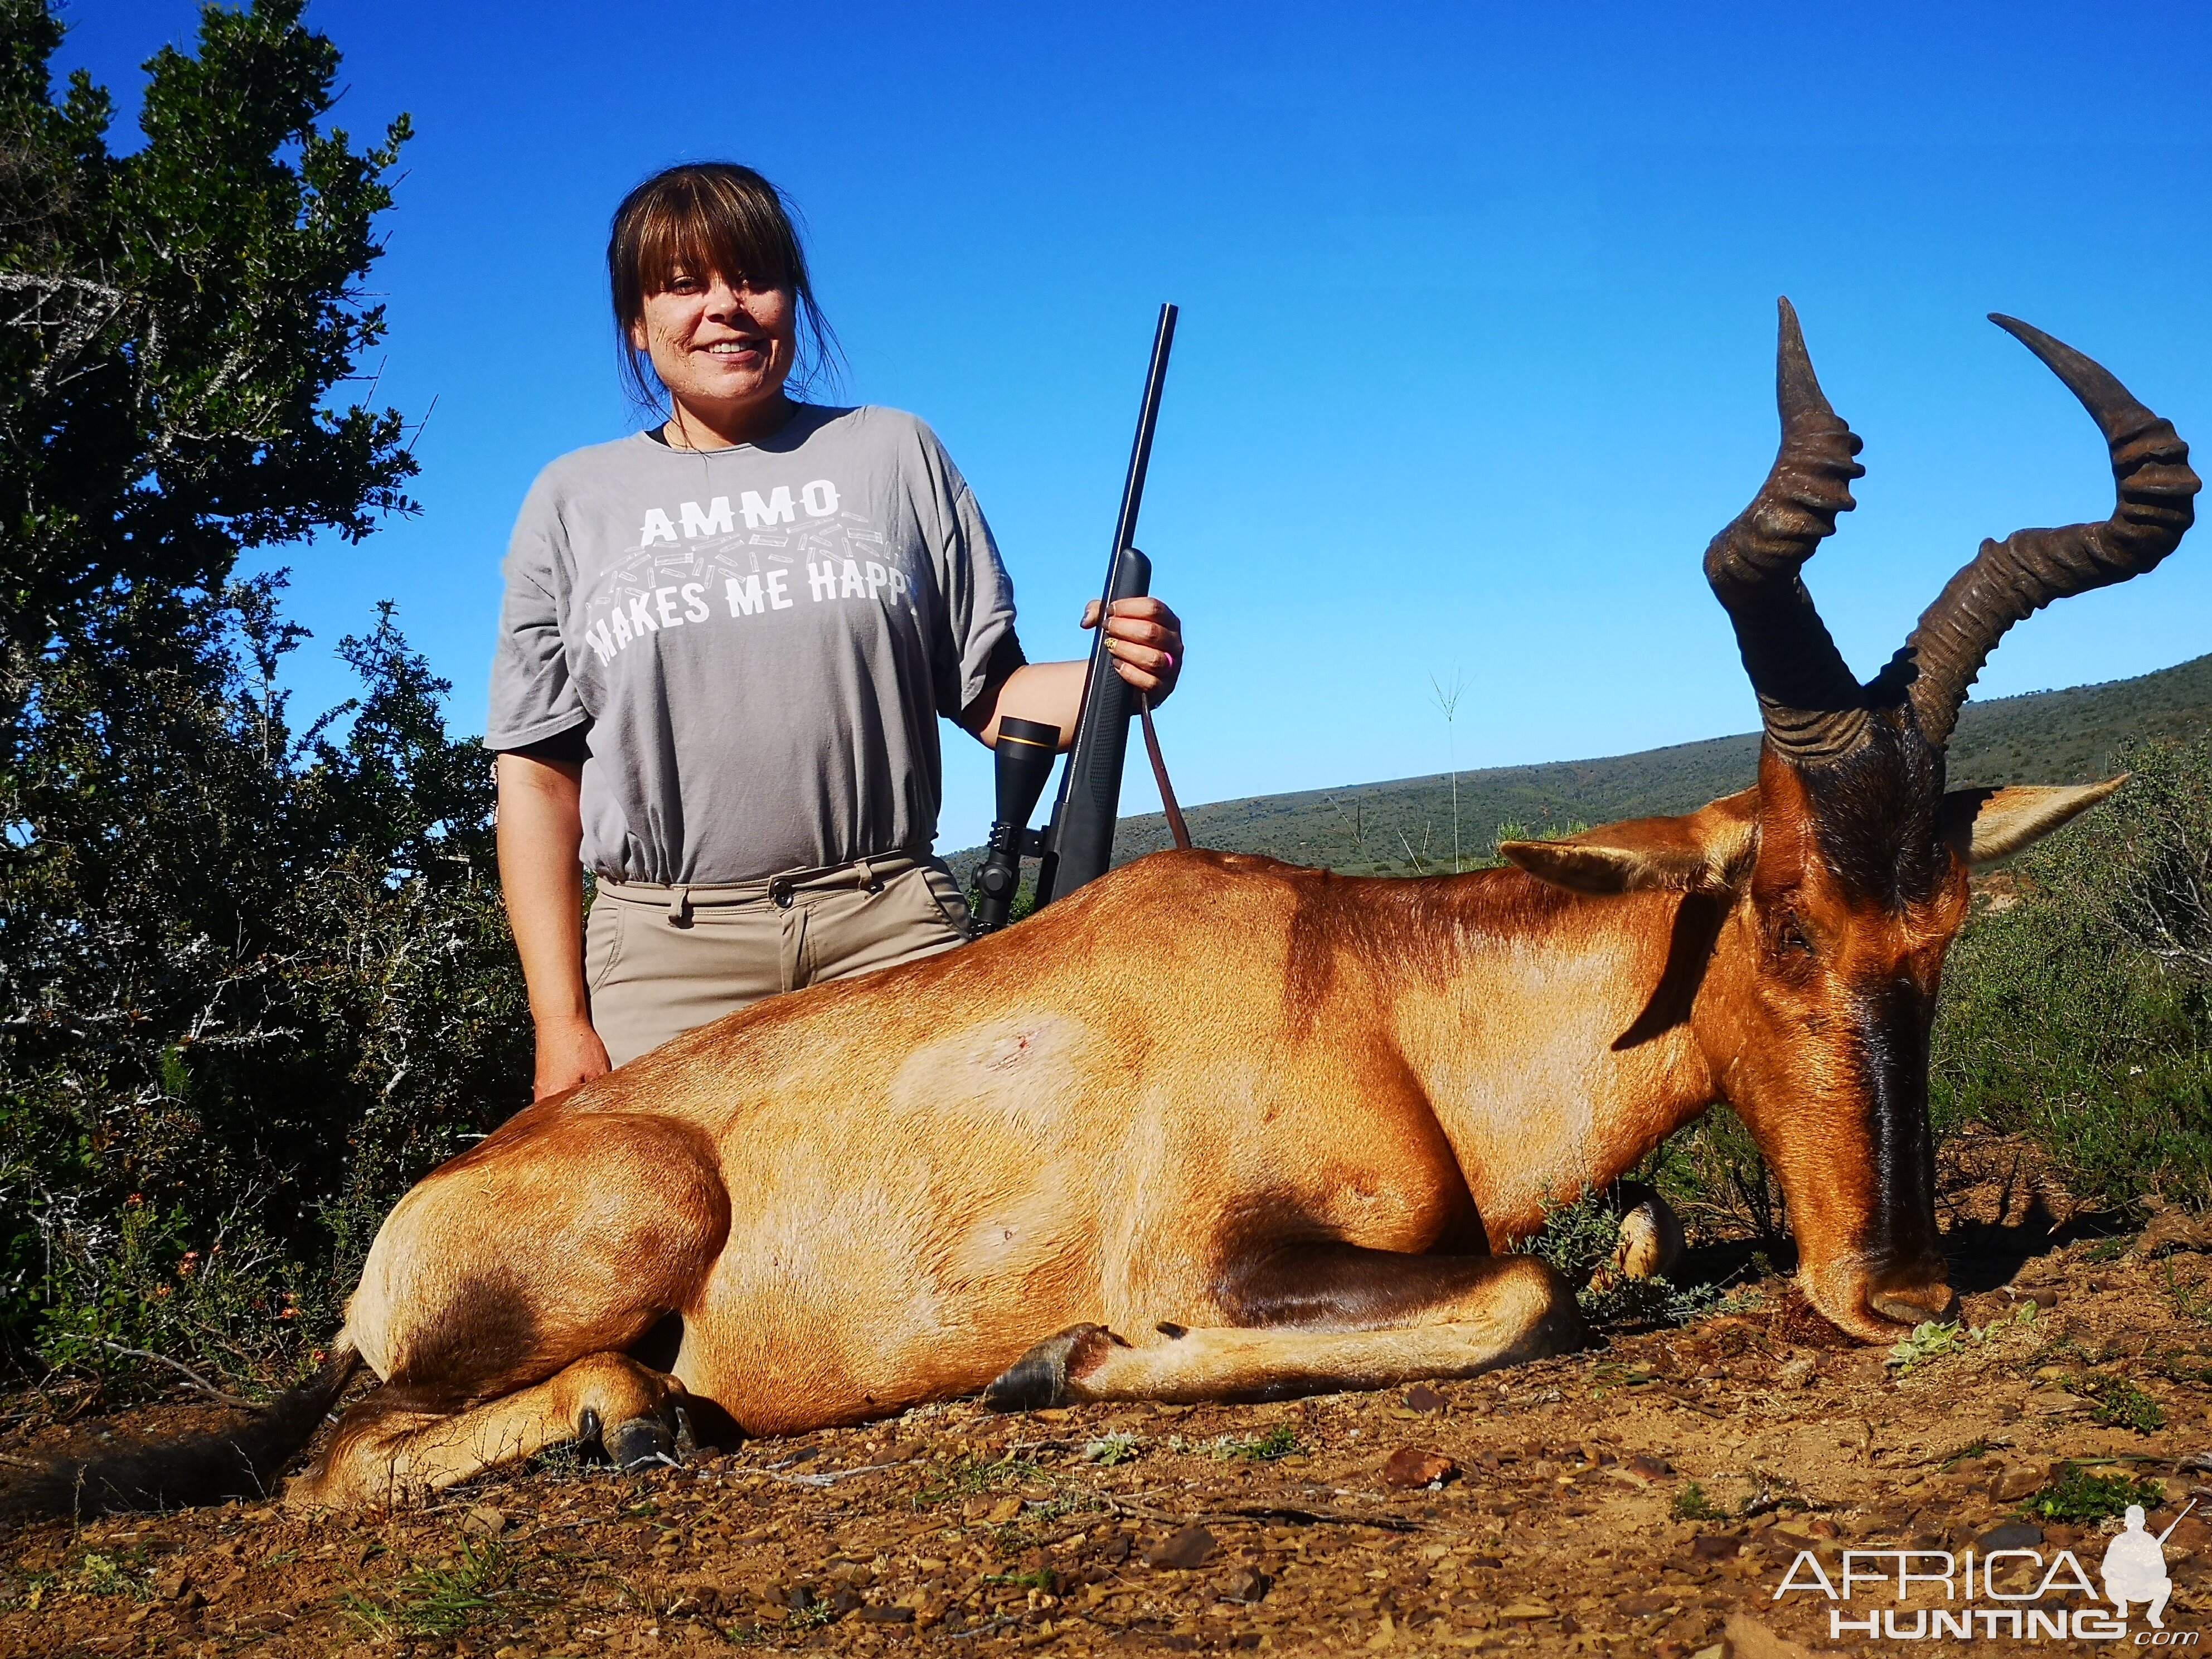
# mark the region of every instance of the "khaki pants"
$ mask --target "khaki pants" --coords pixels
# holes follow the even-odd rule
[[[972,919],[957,883],[942,863],[896,855],[824,871],[802,872],[737,885],[689,888],[599,880],[587,922],[585,956],[592,1023],[616,1066],[680,1034],[764,998],[820,981],[846,978],[943,952],[969,939]]]

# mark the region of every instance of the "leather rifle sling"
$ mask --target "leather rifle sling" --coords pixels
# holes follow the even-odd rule
[[[1155,729],[1149,696],[1140,694],[1137,698],[1146,749],[1174,844],[1179,850],[1189,850],[1193,844],[1167,772]]]

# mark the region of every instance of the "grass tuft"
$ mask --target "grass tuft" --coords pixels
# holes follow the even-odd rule
[[[1674,1498],[1671,1508],[1674,1519],[1698,1522],[1720,1522],[1728,1518],[1725,1511],[1713,1503],[1704,1492],[1698,1482],[1688,1481]]]
[[[508,1551],[495,1540],[463,1540],[456,1559],[409,1572],[380,1600],[351,1591],[342,1598],[342,1606],[367,1632],[375,1637],[450,1638],[459,1634],[499,1609],[502,1602],[515,1595],[515,1565]]]

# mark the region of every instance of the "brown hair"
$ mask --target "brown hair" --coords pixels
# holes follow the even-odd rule
[[[801,397],[818,382],[835,384],[842,361],[836,337],[816,302],[793,210],[781,191],[756,170],[730,162],[707,162],[671,167],[641,183],[625,197],[612,219],[607,256],[619,362],[625,386],[640,405],[658,409],[665,393],[646,352],[635,348],[630,338],[649,295],[664,290],[679,268],[790,293],[797,312],[797,354],[787,388]]]

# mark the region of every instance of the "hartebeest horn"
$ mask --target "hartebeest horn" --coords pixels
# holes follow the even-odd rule
[[[2105,522],[2019,531],[2002,543],[1984,539],[1975,558],[1958,572],[1922,616],[1906,646],[1917,670],[1908,690],[1923,736],[1939,749],[1946,744],[1972,683],[2008,628],[2054,600],[2127,580],[2151,569],[2172,551],[2193,522],[2193,502],[2201,482],[2187,465],[2188,448],[2168,421],[2152,414],[2100,364],[2028,325],[1995,313],[1990,319],[2021,341],[2077,396],[2107,439],[2118,492],[2116,510]]]
[[[1855,507],[1848,485],[1865,471],[1854,459],[1863,445],[1828,404],[1814,374],[1794,308],[1781,299],[1777,383],[1783,441],[1770,476],[1749,507],[1711,542],[1705,559],[1707,579],[1731,618],[1745,666],[1760,705],[1767,741],[1799,764],[1815,764],[1838,758],[1856,746],[1868,727],[1867,699],[1822,623],[1799,574],[1822,539],[1833,532],[1837,515]]]

